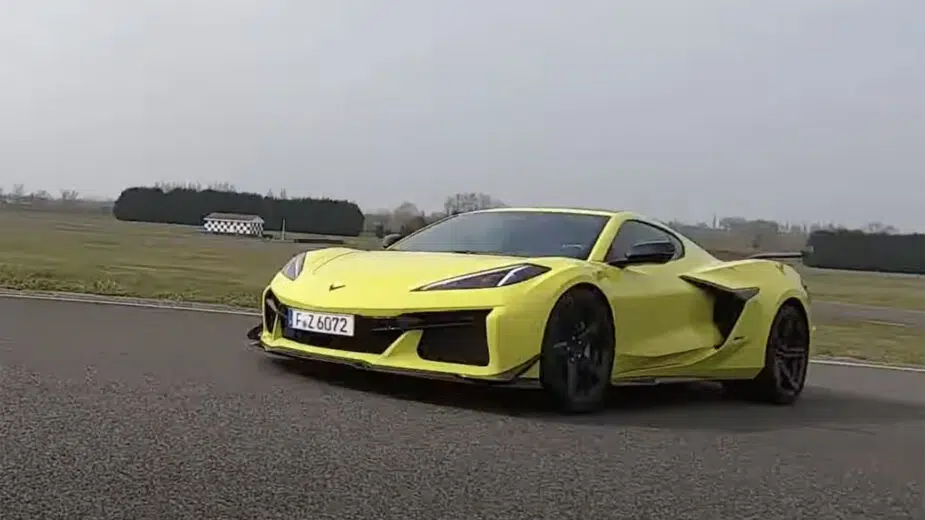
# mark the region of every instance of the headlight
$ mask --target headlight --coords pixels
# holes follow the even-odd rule
[[[460,276],[436,282],[414,289],[416,291],[474,289],[504,287],[525,281],[548,272],[549,268],[532,264],[519,264]]]
[[[287,262],[280,271],[281,274],[287,278],[294,281],[299,276],[302,271],[306,254],[304,252],[298,254]]]

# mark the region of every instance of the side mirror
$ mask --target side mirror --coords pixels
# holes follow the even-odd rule
[[[636,243],[630,249],[625,258],[618,259],[608,262],[611,265],[618,267],[641,264],[660,264],[667,263],[675,257],[677,250],[675,246],[671,241],[665,240],[649,241]]]
[[[402,238],[403,238],[403,235],[399,233],[393,233],[386,236],[382,238],[381,244],[383,249],[385,249],[389,247],[396,242]]]

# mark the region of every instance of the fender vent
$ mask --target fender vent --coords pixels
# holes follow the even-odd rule
[[[682,279],[714,296],[713,321],[723,340],[715,347],[719,348],[726,343],[732,331],[739,320],[746,304],[750,300],[760,291],[757,287],[751,287],[740,289],[731,289],[692,277],[681,275]]]

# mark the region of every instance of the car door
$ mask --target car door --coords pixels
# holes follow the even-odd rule
[[[621,224],[605,259],[607,262],[624,258],[631,247],[639,242],[668,240],[675,245],[677,251],[673,260],[658,264],[639,264],[622,267],[608,266],[605,280],[614,313],[617,354],[637,359],[640,365],[660,366],[673,364],[679,356],[695,350],[713,347],[718,338],[712,323],[712,304],[710,296],[678,277],[691,267],[686,262],[683,242],[668,230],[639,220],[628,220]]]

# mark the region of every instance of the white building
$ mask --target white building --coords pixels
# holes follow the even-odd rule
[[[261,237],[263,233],[264,220],[259,215],[251,215],[224,213],[211,213],[204,218],[203,231],[216,234],[241,235]]]

